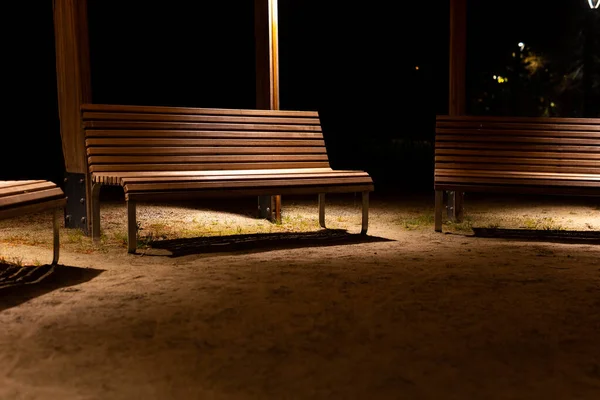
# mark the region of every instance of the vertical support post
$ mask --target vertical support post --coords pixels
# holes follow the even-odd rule
[[[65,218],[65,226],[71,228],[80,228],[87,234],[90,228],[91,212],[89,199],[91,192],[91,185],[88,181],[87,162],[85,154],[84,138],[81,127],[80,105],[91,102],[91,80],[87,12],[87,0],[53,0],[53,11],[55,39],[58,106],[60,129],[65,166],[68,178],[65,182],[65,192],[73,192],[78,191],[81,179],[86,186],[82,196],[67,202],[66,214],[74,218]],[[73,216],[81,214],[77,208],[85,207],[85,219]],[[72,179],[74,174],[78,175],[77,179]],[[80,198],[85,199],[81,203]]]
[[[278,0],[255,0],[255,37],[256,59],[256,108],[263,109],[278,110],[280,106],[279,95],[279,70],[278,39]],[[274,221],[281,221],[281,195],[273,196],[260,196],[258,200],[259,217]]]
[[[59,213],[63,212],[63,208],[58,208],[53,211],[53,259],[52,264],[53,266],[58,264],[59,257],[60,253],[60,245],[59,222]]]
[[[467,0],[450,0],[450,34],[449,85],[449,115],[466,115],[466,49],[467,45],[466,41],[467,29]],[[458,222],[462,221],[463,211],[463,192],[448,192],[448,215],[451,220]]]
[[[136,252],[137,246],[137,233],[136,210],[136,202],[132,200],[127,200],[127,219],[128,231],[127,235],[128,247],[128,253],[132,254]]]
[[[366,235],[368,228],[369,203],[369,191],[363,191],[362,194],[362,220],[361,235]]]
[[[436,190],[435,193],[435,204],[434,217],[435,231],[438,232],[442,232],[442,211],[443,203],[444,191],[440,190]]]
[[[94,242],[100,241],[101,234],[100,219],[100,202],[99,198],[100,190],[102,185],[99,183],[93,183],[91,192],[92,218],[91,222],[92,234],[92,238]]]
[[[319,217],[319,223],[322,228],[326,228],[325,217],[325,208],[326,194],[321,192],[318,196]]]

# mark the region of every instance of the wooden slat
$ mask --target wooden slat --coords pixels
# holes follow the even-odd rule
[[[437,183],[433,186],[435,190],[444,191],[477,192],[507,193],[528,194],[560,195],[567,196],[571,195],[584,196],[598,196],[598,188],[576,187],[569,187],[561,186],[557,187],[547,186],[534,186],[514,185],[466,184],[461,184],[455,183]]]
[[[589,130],[575,131],[549,130],[537,130],[503,129],[503,130],[488,128],[473,129],[455,128],[444,128],[438,127],[436,130],[436,138],[442,139],[446,140],[447,137],[453,135],[459,135],[460,140],[472,140],[473,137],[481,138],[485,138],[489,136],[504,138],[508,141],[512,140],[511,138],[516,136],[531,137],[542,137],[551,140],[554,138],[598,138],[598,132]]]
[[[468,163],[436,163],[436,172],[443,169],[460,170],[509,170],[534,171],[556,173],[587,173],[600,174],[600,166],[594,167],[575,167],[567,166],[545,165],[536,164],[534,165],[528,165],[516,164],[513,159],[513,163],[505,164]],[[570,165],[579,165],[570,163]]]
[[[600,167],[600,161],[594,160],[588,160],[564,158],[530,158],[501,156],[499,157],[482,157],[479,151],[477,154],[459,155],[435,155],[435,161],[436,165],[441,165],[445,163],[462,163],[497,164],[508,164],[531,165],[545,165],[568,166],[576,165],[583,167]]]
[[[144,177],[124,177],[120,180],[122,184],[144,183],[199,182],[214,182],[221,181],[225,182],[234,181],[246,181],[250,183],[256,181],[261,181],[280,180],[284,177],[286,180],[305,179],[345,178],[366,178],[371,179],[365,172],[355,171],[342,172],[334,171],[315,174],[316,173],[308,174],[303,173],[293,174],[264,174],[244,175],[244,174],[196,176],[178,176],[174,177],[170,176]]]
[[[34,192],[28,193],[23,193],[0,197],[0,207],[9,207],[25,203],[37,202],[49,199],[52,199],[63,196],[63,191],[59,188],[52,188],[45,190],[39,190]]]
[[[40,180],[26,180],[16,181],[12,180],[14,181],[0,181],[0,188],[24,186],[32,184],[41,183],[46,181]]]
[[[453,177],[480,176],[494,178],[515,178],[538,179],[561,180],[581,180],[596,181],[600,182],[600,175],[592,174],[554,173],[511,170],[471,170],[449,169],[440,168],[435,170],[435,177]]]
[[[250,147],[223,147],[119,147],[98,147],[88,148],[88,156],[112,155],[118,155],[122,156],[133,155],[169,156],[184,155],[197,155],[252,154],[326,154],[325,147]]]
[[[121,113],[91,112],[84,112],[83,117],[84,121],[92,120],[103,121],[116,121],[167,122],[197,122],[216,123],[239,124],[275,124],[279,125],[283,124],[302,125],[320,125],[319,118],[310,118],[274,116],[245,116],[201,115],[179,114]]]
[[[436,123],[446,123],[467,122],[471,123],[475,122],[482,123],[524,124],[529,125],[544,124],[555,126],[568,125],[597,125],[598,123],[597,118],[574,118],[552,117],[518,117],[496,116],[468,116],[464,115],[460,116],[444,115],[436,115]]]
[[[522,150],[526,149],[530,152],[572,152],[593,153],[597,151],[598,146],[579,146],[542,144],[532,144],[516,143],[512,144],[498,143],[492,143],[462,142],[458,143],[446,142],[441,141],[436,143],[436,149],[469,149],[473,151],[484,150],[491,148],[498,151],[509,151]]]
[[[526,179],[522,178],[508,179],[488,177],[471,176],[459,177],[453,176],[449,177],[439,176],[435,178],[437,183],[476,184],[483,184],[487,185],[494,184],[512,185],[525,186],[529,185],[546,186],[561,186],[584,187],[596,188],[600,189],[600,182],[596,181],[576,180],[535,179]]]
[[[459,135],[442,135],[438,134],[436,140],[440,145],[445,143],[454,144],[465,142],[488,146],[492,143],[521,143],[543,145],[564,145],[587,146],[600,146],[600,139],[573,138],[555,137],[537,137],[497,135]],[[598,137],[597,133],[595,136]]]
[[[84,112],[111,112],[118,113],[122,112],[129,113],[143,113],[178,114],[201,115],[220,115],[243,116],[270,116],[274,115],[283,116],[296,116],[317,117],[318,113],[314,111],[284,110],[265,110],[243,109],[229,109],[207,108],[177,107],[155,106],[119,105],[99,104],[83,104],[80,109]]]
[[[179,156],[173,155],[168,157],[158,156],[93,156],[89,158],[90,164],[98,165],[99,164],[182,164],[217,163],[241,163],[264,162],[287,162],[310,161],[327,161],[327,154],[311,154],[307,155],[301,154],[286,154],[282,155],[272,154],[263,154],[257,155],[244,154],[240,155],[217,155],[187,156]]]
[[[322,178],[318,177],[316,178],[278,179],[262,180],[203,181],[170,182],[150,183],[128,183],[125,179],[124,184],[125,190],[129,193],[136,191],[146,192],[153,191],[186,191],[220,189],[257,188],[275,187],[280,188],[306,186],[329,186],[340,185],[363,184],[372,184],[371,177],[350,177]]]
[[[184,200],[191,200],[199,198],[249,197],[253,196],[272,195],[296,195],[322,193],[353,193],[369,191],[373,191],[375,187],[371,184],[365,184],[361,185],[347,185],[325,186],[310,186],[255,188],[223,189],[192,191],[146,192],[126,192],[125,195],[126,200],[144,201],[161,201]]]
[[[212,123],[156,122],[132,121],[88,121],[83,123],[85,129],[136,129],[193,130],[224,130],[265,131],[300,132],[321,132],[321,127],[318,125],[293,125],[271,124],[258,124],[248,123],[244,124]]]
[[[483,150],[476,150],[478,151],[459,149],[442,149],[435,149],[435,155],[471,155],[495,157],[506,157],[508,156],[516,158],[540,158],[563,159],[572,159],[576,160],[580,159],[595,160],[600,160],[600,153],[571,153],[555,152],[511,151],[509,154],[507,151]]]
[[[87,140],[98,138],[113,138],[132,139],[163,138],[173,139],[190,138],[194,140],[199,140],[208,139],[215,140],[219,139],[224,141],[233,139],[238,140],[246,139],[247,142],[252,143],[252,140],[263,141],[276,141],[281,142],[283,146],[286,141],[299,140],[322,140],[323,136],[321,132],[288,132],[266,131],[228,131],[222,130],[218,131],[212,130],[124,130],[117,129],[111,130],[86,129],[86,136]]]
[[[90,172],[129,171],[189,171],[193,170],[197,171],[220,170],[253,169],[267,169],[290,168],[329,168],[329,162],[256,162],[254,163],[213,163],[191,164],[124,164],[102,165],[94,165],[90,166]]]
[[[40,191],[55,188],[56,186],[54,183],[45,181],[40,181],[27,184],[23,184],[8,186],[0,187],[0,197],[7,196],[24,193]]]

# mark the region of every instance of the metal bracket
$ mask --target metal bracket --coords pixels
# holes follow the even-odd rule
[[[88,236],[87,220],[86,193],[85,174],[73,173],[66,172],[64,180],[64,190],[67,200],[65,211],[65,227],[68,228],[81,229]]]

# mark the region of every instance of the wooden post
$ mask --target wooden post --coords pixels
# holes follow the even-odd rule
[[[449,115],[466,115],[466,54],[467,10],[467,0],[450,0],[450,50],[449,69],[450,73],[449,80]],[[449,192],[447,202],[449,219],[458,222],[462,221],[463,217],[463,203],[464,193],[460,192]]]
[[[67,176],[65,180],[65,192],[68,196],[65,219],[65,226],[71,228],[79,228],[88,233],[91,213],[89,200],[91,187],[88,181],[87,164],[85,154],[84,138],[82,133],[80,107],[82,103],[91,103],[91,83],[87,11],[87,0],[53,0],[54,29],[55,35],[58,107],[63,154]]]
[[[280,108],[279,93],[278,23],[277,0],[255,0],[255,36],[256,58],[256,108],[277,110]],[[277,221],[281,221],[281,196],[262,196],[258,198],[259,217]]]

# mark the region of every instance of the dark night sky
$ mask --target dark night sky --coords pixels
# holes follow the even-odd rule
[[[279,0],[280,42],[281,109],[314,109],[320,111],[330,153],[358,156],[359,138],[400,137],[431,129],[435,113],[446,113],[448,76],[448,1],[402,2],[402,10],[395,2],[385,3],[309,0]],[[89,0],[89,9],[93,96],[94,102],[244,108],[254,108],[254,50],[253,1],[217,2],[193,2],[182,0],[162,2],[111,0]],[[0,179],[34,177],[53,179],[62,176],[56,95],[53,27],[51,0],[35,2],[10,2],[4,12],[3,37],[5,76],[4,88],[5,118],[16,123],[3,125],[3,154],[10,153],[11,157],[1,159]],[[471,0],[469,11],[469,68],[483,68],[503,51],[521,40],[537,44],[549,51],[560,46],[561,28],[579,6],[575,1],[564,0],[547,3],[510,0],[495,3]],[[30,163],[37,164],[35,168],[25,170]]]

